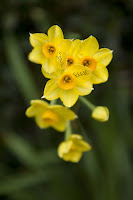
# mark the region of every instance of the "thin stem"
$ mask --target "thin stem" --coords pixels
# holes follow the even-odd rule
[[[69,119],[67,122],[67,127],[65,133],[65,140],[68,140],[69,136],[70,138],[71,132],[71,125]]]
[[[57,101],[57,99],[50,101],[50,105],[55,105]]]
[[[90,102],[90,101],[85,98],[80,96],[79,98],[87,107],[93,111],[96,106]]]

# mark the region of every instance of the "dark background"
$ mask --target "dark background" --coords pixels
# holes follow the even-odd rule
[[[98,200],[133,200],[133,69],[132,61],[133,57],[133,30],[132,26],[133,18],[132,14],[133,10],[133,0],[114,0],[110,1],[100,0],[71,0],[66,1],[56,0],[5,0],[0,2],[0,92],[1,96],[0,101],[0,199],[3,200],[63,200],[79,200],[83,199]],[[73,129],[73,133],[82,134],[86,141],[90,142],[92,146],[92,150],[84,155],[80,162],[77,164],[66,162],[57,157],[57,147],[64,137],[64,133],[59,133],[52,129],[40,130],[36,125],[34,120],[26,118],[25,111],[29,105],[31,99],[41,98],[46,80],[41,73],[40,68],[42,66],[30,62],[27,57],[32,48],[29,42],[29,33],[47,32],[50,26],[56,24],[62,28],[66,38],[77,38],[84,39],[91,35],[95,36],[99,40],[100,47],[106,47],[114,51],[114,56],[112,62],[108,67],[109,73],[109,79],[106,83],[93,86],[95,89],[87,98],[96,105],[100,105],[107,106],[110,111],[110,120],[105,123],[98,122],[91,118],[91,113],[79,100],[72,109],[79,115],[79,119],[72,123]]]

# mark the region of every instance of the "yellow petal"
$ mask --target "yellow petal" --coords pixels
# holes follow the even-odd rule
[[[98,106],[93,110],[92,115],[92,117],[97,120],[103,122],[108,121],[109,117],[109,111],[107,107],[102,106]]]
[[[77,151],[85,152],[91,150],[91,146],[86,142],[82,140],[75,142],[74,145]]]
[[[26,114],[27,117],[32,117],[36,115],[41,114],[48,108],[49,104],[46,102],[42,100],[32,100],[31,102],[31,106],[27,109],[25,114]]]
[[[80,58],[84,56],[91,56],[98,51],[99,47],[99,46],[98,42],[96,38],[92,36],[89,37],[82,42],[81,43],[81,47],[78,53],[78,57],[80,57]]]
[[[59,43],[58,48],[62,51],[68,52],[68,51],[72,44],[72,41],[69,39],[63,39],[61,43]]]
[[[43,129],[44,128],[48,128],[50,126],[45,122],[44,122],[41,115],[37,115],[35,118],[36,124],[37,124],[39,128]]]
[[[30,61],[38,64],[42,64],[44,62],[45,58],[42,52],[42,48],[38,46],[34,48],[29,55],[28,58]]]
[[[71,110],[67,108],[60,105],[55,105],[51,106],[51,109],[57,113],[61,121],[62,119],[69,120],[73,120],[78,117],[77,116],[72,110]]]
[[[67,63],[67,56],[66,52],[62,51],[59,51],[57,55],[54,57],[52,61],[53,61],[53,65],[57,68],[55,69],[64,69],[66,67]]]
[[[87,82],[81,82],[83,83],[78,82],[76,85],[75,89],[78,91],[79,95],[83,96],[86,95],[90,94],[93,89],[93,86],[91,82],[89,81],[85,81]]]
[[[65,72],[69,72],[73,74],[76,79],[77,82],[79,83],[84,82],[89,80],[92,73],[90,69],[87,67],[81,66],[83,65],[76,64],[74,65],[73,65],[69,67],[65,70]]]
[[[58,25],[53,25],[55,26],[50,27],[48,31],[48,34],[49,42],[53,43],[58,44],[61,42],[62,42],[62,41],[64,38],[63,33],[61,29]]]
[[[66,141],[62,142],[59,146],[57,151],[60,158],[62,158],[64,153],[66,153],[64,154],[68,153],[71,148],[73,144],[73,142],[71,141]]]
[[[67,107],[71,107],[75,104],[78,99],[79,95],[74,91],[76,90],[71,89],[73,90],[61,90],[60,93],[60,98],[65,106]]]
[[[60,77],[63,72],[63,70],[59,69],[58,69],[52,73],[49,73],[44,70],[45,67],[42,67],[41,70],[43,74],[46,78],[52,79],[52,78],[56,79],[57,77],[57,80],[59,76]]]
[[[82,139],[83,137],[81,135],[77,134],[72,134],[69,138],[69,140],[75,141],[74,142]]]
[[[56,130],[61,132],[65,131],[66,127],[66,120],[62,119],[58,119],[60,120],[55,124],[51,126],[56,129]]]
[[[106,48],[101,48],[103,49],[99,49],[93,56],[93,59],[94,57],[96,61],[103,64],[105,66],[106,66],[111,62],[112,58],[112,51],[111,50]]]
[[[55,72],[56,70],[55,65],[53,63],[53,59],[51,59],[45,58],[45,59],[42,65],[43,71],[45,71],[45,72],[50,74],[51,73]]]
[[[42,46],[44,43],[48,41],[48,36],[46,34],[42,33],[37,33],[33,34],[30,34],[30,39],[29,37],[31,45],[34,47],[38,46]]]
[[[60,88],[58,87],[57,80],[56,79],[52,79],[48,81],[47,81],[46,85],[44,89],[44,96],[42,96],[49,100],[53,100],[59,98],[59,96]]]
[[[95,84],[97,84],[105,82],[108,80],[108,75],[109,77],[107,68],[103,65],[99,63],[98,64],[96,68],[93,72],[91,78],[90,78],[92,83]]]
[[[78,151],[74,151],[70,152],[66,154],[63,155],[63,159],[66,161],[74,162],[75,163],[79,162],[80,158],[81,160],[82,154],[82,153]]]
[[[69,56],[76,56],[76,54],[79,49],[81,44],[81,40],[77,39],[73,41],[69,51]]]

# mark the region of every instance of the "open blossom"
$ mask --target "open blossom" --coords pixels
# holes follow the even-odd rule
[[[59,145],[58,149],[58,153],[59,157],[66,161],[70,161],[75,163],[79,162],[80,158],[81,160],[82,154],[82,153],[87,151],[91,150],[91,146],[86,142],[82,140],[82,136],[77,134],[73,134],[67,139],[69,140],[64,141]]]
[[[48,81],[44,89],[44,93],[42,98],[45,98],[49,100],[53,100],[59,98],[60,98],[64,105],[68,107],[70,107],[74,105],[78,99],[79,95],[83,96],[86,95],[90,94],[93,89],[93,87],[91,81],[90,82],[91,71],[90,69],[81,65],[73,65],[69,67],[61,73],[57,73],[54,75],[52,75],[52,78],[50,76],[46,78],[50,78],[51,78],[52,79]]]
[[[35,120],[37,124],[41,129],[45,129],[46,128],[51,127],[57,130],[58,131],[64,131],[66,128],[66,124],[67,120],[73,120],[78,117],[77,116],[74,112],[60,105],[50,105],[46,102],[42,100],[33,100],[31,101],[31,105],[26,111],[26,116],[29,117],[35,117]]]
[[[98,84],[104,82],[106,82],[108,79],[108,71],[106,67],[111,61],[112,59],[112,51],[106,48],[103,48],[99,49],[99,45],[98,42],[95,37],[91,36],[86,39],[82,41],[78,40],[73,41],[71,47],[70,47],[67,59],[67,67],[71,66],[74,64],[80,64],[89,68],[92,72],[91,80],[93,84]]]
[[[57,66],[61,69],[62,69],[66,66],[67,58],[67,52],[71,44],[71,40],[65,39],[64,38],[63,33],[60,27],[56,25],[53,26],[48,29],[48,35],[47,35],[43,33],[38,33],[30,34],[30,42],[31,44],[34,48],[30,54],[29,55],[29,60],[35,63],[41,64],[43,69],[48,73],[51,73],[55,71]]]

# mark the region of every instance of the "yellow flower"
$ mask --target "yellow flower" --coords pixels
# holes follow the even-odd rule
[[[81,45],[78,52],[77,52],[76,56],[78,60],[78,63],[89,68],[92,72],[91,80],[93,84],[98,84],[104,82],[106,82],[108,79],[108,71],[106,67],[111,61],[112,59],[112,51],[106,48],[103,48],[99,49],[99,45],[98,42],[95,37],[91,36],[81,42]]]
[[[91,146],[89,144],[82,140],[82,136],[77,134],[72,134],[67,141],[63,141],[59,146],[58,149],[58,153],[59,157],[65,160],[66,161],[70,161],[75,163],[79,162],[80,159],[82,155],[82,153],[87,151],[91,150]]]
[[[79,49],[81,44],[81,40],[77,39],[73,41],[72,42],[71,46],[68,52],[67,61],[67,66],[65,67],[69,67],[73,65],[74,64],[78,64],[78,61],[76,55]]]
[[[69,67],[61,74],[62,73],[56,73],[55,76],[49,77],[47,75],[47,78],[52,78],[46,84],[45,88],[44,89],[44,93],[42,98],[45,98],[49,100],[53,100],[59,98],[59,96],[61,100],[65,106],[70,107],[74,105],[78,99],[79,95],[83,96],[86,95],[90,94],[93,88],[92,89],[92,84],[89,80],[91,75],[91,70],[88,68],[81,65],[73,65]]]
[[[92,115],[92,117],[97,120],[103,122],[108,121],[109,117],[109,111],[107,107],[99,106],[98,106],[93,110]]]
[[[64,39],[63,33],[60,27],[56,25],[53,26],[48,29],[48,37],[46,34],[42,33],[40,33],[30,34],[30,42],[31,44],[34,48],[30,54],[29,55],[29,60],[35,63],[41,64],[43,69],[48,73],[52,73],[52,72],[56,71],[56,66],[57,66],[62,69],[66,66],[67,58],[67,54],[66,54],[71,44],[71,42],[70,40]]]
[[[46,102],[42,100],[33,100],[31,101],[31,105],[26,111],[26,116],[29,117],[35,117],[35,120],[40,129],[44,129],[50,127],[52,127],[58,131],[64,131],[66,128],[66,121],[69,120],[73,120],[78,117],[77,116],[74,112],[60,105],[50,105]]]

